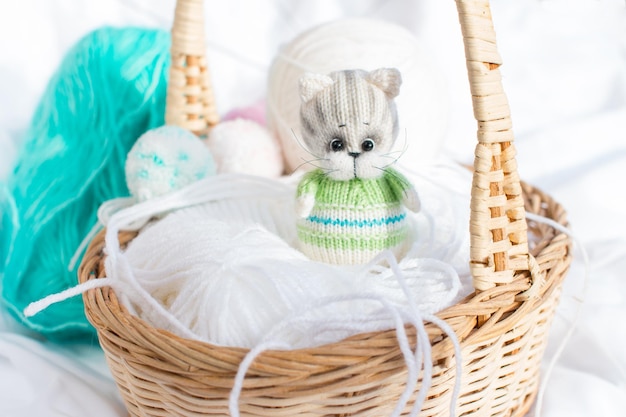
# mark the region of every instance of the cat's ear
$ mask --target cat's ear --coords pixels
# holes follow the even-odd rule
[[[392,99],[398,96],[402,80],[400,72],[395,68],[380,68],[370,72],[367,77],[368,81],[383,91],[388,99]]]
[[[310,73],[304,73],[299,80],[299,90],[301,99],[303,103],[310,101],[317,93],[323,90],[334,83],[333,79],[326,75]]]

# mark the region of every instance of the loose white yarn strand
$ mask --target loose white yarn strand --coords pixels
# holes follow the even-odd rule
[[[107,201],[100,206],[97,212],[97,219],[96,221],[88,233],[84,237],[75,251],[69,263],[67,268],[69,272],[73,271],[80,257],[90,242],[101,229],[103,225],[107,223],[110,216],[114,213],[135,203],[135,199],[131,197],[129,198],[120,198]]]
[[[416,365],[404,327],[404,321],[401,316],[399,309],[380,296],[364,294],[347,296],[329,297],[319,300],[307,308],[294,314],[277,324],[260,343],[251,350],[240,364],[229,399],[229,410],[232,417],[240,417],[238,403],[246,373],[258,355],[269,349],[292,349],[291,345],[274,340],[280,332],[300,321],[305,314],[333,304],[348,301],[378,301],[392,317],[394,321],[399,345],[406,362],[410,381],[404,391],[391,417],[398,417],[402,411],[415,386],[418,374]]]
[[[413,323],[416,329],[416,333],[418,340],[416,352],[416,360],[420,360],[423,354],[423,369],[422,385],[420,388],[419,394],[412,408],[410,415],[412,417],[416,417],[422,409],[427,393],[431,386],[432,382],[432,361],[430,340],[424,324],[425,321],[429,321],[440,327],[445,334],[449,337],[454,346],[456,359],[456,364],[455,387],[453,391],[450,408],[452,417],[456,415],[455,411],[456,403],[460,390],[462,370],[461,353],[460,344],[453,330],[442,320],[433,315],[422,315],[412,297],[404,275],[397,261],[391,252],[385,251],[371,262],[374,264],[384,259],[389,265],[395,277],[402,289],[406,297],[412,317],[420,318]],[[401,409],[391,415],[393,417],[398,417],[403,409]],[[414,386],[418,380],[416,380],[411,384]],[[421,346],[425,347],[422,352]],[[407,393],[408,388],[403,395]]]
[[[115,287],[117,283],[111,278],[101,278],[97,279],[92,279],[73,287],[67,289],[61,292],[49,295],[37,301],[31,303],[22,311],[27,318],[33,316],[46,309],[52,305],[61,302],[70,298],[88,291],[95,288],[101,288],[107,286]]]
[[[590,271],[588,254],[584,247],[575,235],[568,229],[554,220],[530,212],[526,212],[527,219],[540,223],[545,224],[571,237],[574,242],[579,249],[583,260],[584,267],[583,284],[583,288],[581,296],[573,298],[577,303],[573,319],[568,330],[558,346],[545,371],[541,387],[538,393],[534,409],[535,417],[540,417],[545,393],[547,388],[547,383],[559,359],[570,340],[579,323],[585,298],[588,291],[589,277]]]
[[[68,272],[72,272],[76,266],[78,260],[90,242],[100,230],[103,227],[99,221],[96,221],[88,233],[84,237],[75,251],[67,267]]]
[[[456,416],[456,405],[460,394],[463,370],[462,367],[462,356],[461,347],[455,332],[447,323],[436,316],[428,314],[424,316],[425,320],[429,321],[438,326],[450,339],[453,345],[455,353],[455,371],[456,371],[454,387],[452,393],[452,397],[450,405],[450,416],[452,417]]]

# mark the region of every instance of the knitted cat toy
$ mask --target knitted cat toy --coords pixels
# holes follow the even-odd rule
[[[340,71],[325,75],[307,73],[300,78],[301,107],[300,112],[303,140],[319,168],[306,174],[298,185],[296,205],[298,237],[301,251],[311,259],[333,264],[365,264],[382,250],[389,249],[399,258],[407,251],[409,226],[405,207],[415,212],[419,211],[420,203],[416,190],[404,176],[390,167],[397,158],[391,150],[398,132],[397,114],[393,99],[398,95],[402,77],[398,70],[383,68],[369,72],[358,70]]]

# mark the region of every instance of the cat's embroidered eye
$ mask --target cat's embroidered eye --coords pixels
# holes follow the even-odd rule
[[[375,146],[375,142],[371,139],[367,138],[361,144],[361,148],[364,152],[368,152],[373,150]]]
[[[344,142],[342,139],[338,138],[335,138],[331,140],[330,145],[330,149],[335,152],[338,152],[343,150],[344,148]]]

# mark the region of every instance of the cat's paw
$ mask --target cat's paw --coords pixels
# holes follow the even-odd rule
[[[403,204],[410,210],[414,212],[418,212],[421,207],[421,203],[417,192],[413,187],[404,191]]]
[[[309,216],[312,210],[315,203],[315,199],[313,195],[309,194],[305,194],[297,198],[295,206],[296,214],[299,218],[305,218]]]

